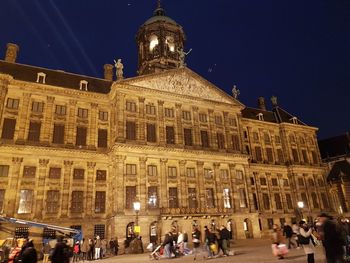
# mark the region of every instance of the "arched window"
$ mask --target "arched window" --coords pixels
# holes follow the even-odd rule
[[[175,52],[175,47],[174,38],[171,36],[167,36],[166,39],[166,43],[168,47],[168,48],[171,52]]]
[[[155,35],[151,35],[149,39],[150,43],[150,51],[154,51],[152,50],[159,44],[158,37]]]
[[[313,205],[314,208],[319,208],[319,205],[316,194],[317,193],[313,192],[311,194]]]

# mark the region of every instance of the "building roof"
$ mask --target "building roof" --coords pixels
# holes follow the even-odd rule
[[[317,141],[320,149],[322,159],[338,157],[350,154],[350,134],[348,131],[348,133],[341,135],[321,140]]]
[[[104,79],[100,79],[66,72],[58,70],[54,70],[38,67],[16,63],[13,63],[2,60],[0,60],[0,73],[11,75],[14,79],[18,80],[31,82],[36,83],[37,79],[37,75],[40,71],[46,74],[45,84],[55,86],[66,88],[75,89],[79,90],[80,86],[80,81],[84,80],[88,82],[88,91],[107,94],[109,93],[112,82]]]
[[[341,161],[335,162],[331,170],[328,175],[327,180],[330,181],[332,180],[333,181],[339,180],[340,178],[346,176],[349,180],[350,176],[350,162],[347,160],[343,160]]]
[[[154,15],[145,22],[144,25],[147,25],[156,22],[166,22],[176,25],[178,24],[171,18],[165,15],[165,11],[162,7],[158,6],[158,8],[154,11]]]

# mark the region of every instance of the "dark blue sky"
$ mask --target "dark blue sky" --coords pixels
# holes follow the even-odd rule
[[[187,36],[186,49],[193,49],[187,60],[187,66],[230,94],[233,84],[237,85],[241,92],[239,99],[246,105],[255,107],[258,96],[264,96],[269,104],[270,95],[277,95],[280,106],[310,125],[320,128],[319,137],[324,138],[350,131],[350,1],[344,0],[163,0],[163,5],[168,15],[183,26]],[[0,4],[0,35],[1,57],[4,57],[6,42],[16,42],[20,47],[18,62],[43,67],[99,77],[103,77],[103,64],[112,63],[114,58],[122,58],[126,77],[136,76],[137,51],[135,41],[135,35],[140,25],[152,15],[157,0],[2,0]]]

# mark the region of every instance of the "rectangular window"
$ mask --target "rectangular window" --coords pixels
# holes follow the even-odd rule
[[[179,207],[178,202],[178,189],[175,187],[170,187],[169,190],[169,208],[177,208]]]
[[[153,165],[148,165],[147,169],[148,173],[148,176],[157,176],[157,166]]]
[[[19,105],[19,99],[8,98],[7,101],[6,107],[10,109],[18,109]]]
[[[195,178],[195,168],[187,168],[186,171],[187,177],[194,178]]]
[[[108,133],[107,129],[98,129],[98,147],[101,148],[107,148]]]
[[[236,118],[229,118],[229,125],[235,127],[237,126],[237,123]]]
[[[32,111],[37,113],[41,113],[43,112],[44,104],[43,102],[34,102],[36,101],[32,102]]]
[[[36,167],[34,166],[24,166],[23,173],[23,177],[30,178],[34,178],[36,174]]]
[[[73,171],[73,179],[80,180],[84,179],[84,175],[85,171],[84,169],[79,169],[75,168]]]
[[[250,182],[252,186],[255,185],[255,181],[253,177],[250,177]]]
[[[229,179],[229,175],[228,170],[224,169],[221,169],[220,172],[220,178],[224,181],[228,181]]]
[[[146,114],[152,115],[156,115],[156,107],[152,105],[146,105]]]
[[[285,163],[284,162],[284,158],[283,154],[282,149],[277,149],[277,154],[278,162],[281,164]]]
[[[243,171],[241,170],[236,170],[236,178],[239,180],[243,180]]]
[[[104,213],[105,211],[106,196],[106,192],[104,191],[96,191],[95,202],[95,213]]]
[[[301,200],[303,201],[305,209],[306,208],[308,208],[309,207],[308,202],[307,196],[306,193],[301,193]]]
[[[76,145],[79,146],[86,146],[87,132],[87,128],[85,127],[77,127],[76,130]]]
[[[101,238],[99,239],[105,239],[105,225],[103,224],[96,224],[98,225],[94,225],[94,235],[95,237],[98,236]]]
[[[239,151],[240,149],[239,139],[238,135],[233,135],[231,136],[232,144],[232,149],[235,151]]]
[[[293,159],[295,163],[299,163],[299,158],[297,150],[293,148],[292,151],[292,153]]]
[[[215,205],[214,192],[213,188],[207,188],[206,191],[206,196],[207,208],[215,208]]]
[[[274,223],[273,218],[269,218],[267,219],[268,229],[273,229],[273,227]]]
[[[213,179],[213,171],[210,169],[204,169],[204,178],[208,180]]]
[[[182,118],[185,120],[191,120],[191,115],[190,111],[182,111]]]
[[[274,161],[273,157],[273,153],[272,148],[266,148],[267,160],[269,163],[273,163]]]
[[[254,192],[253,194],[253,201],[254,209],[257,210],[259,209],[258,203],[257,196]]]
[[[202,122],[206,123],[207,121],[207,115],[203,113],[200,113],[199,116],[199,121]]]
[[[136,176],[137,173],[136,164],[126,164],[126,175],[129,176]]]
[[[221,116],[215,116],[215,124],[220,125],[222,125],[223,121]]]
[[[319,204],[317,198],[317,196],[315,192],[312,192],[311,195],[313,206],[315,208],[319,208]]]
[[[172,118],[174,118],[174,112],[173,108],[165,108],[165,117]]]
[[[282,204],[280,194],[275,193],[274,196],[275,201],[276,209],[281,210],[282,208]]]
[[[191,146],[193,145],[192,136],[192,130],[190,129],[186,129],[185,127],[184,132],[184,144],[187,146]]]
[[[272,178],[271,181],[272,186],[278,186],[278,182],[277,178]]]
[[[104,121],[108,121],[108,112],[103,111],[99,111],[99,120]]]
[[[34,194],[33,190],[20,190],[20,199],[19,203],[18,214],[22,214],[31,213],[32,211],[32,207]]]
[[[270,210],[270,204],[269,195],[266,193],[264,193],[262,194],[263,198],[264,209],[266,210]]]
[[[287,204],[287,208],[290,210],[293,209],[293,205],[292,201],[291,194],[287,194],[289,193],[285,194]]]
[[[205,148],[209,147],[209,141],[208,132],[206,131],[202,131],[204,130],[200,131],[201,135],[201,139],[202,147],[207,147]]]
[[[96,173],[96,180],[99,181],[106,181],[106,177],[107,171],[105,170],[97,170]]]
[[[302,150],[302,154],[304,162],[305,163],[307,163],[308,165],[309,161],[306,150]]]
[[[135,122],[133,122],[127,121],[126,124],[126,139],[131,140],[136,140],[136,126]]]
[[[280,144],[281,142],[280,136],[276,135],[275,136],[275,142],[276,144]]]
[[[304,179],[300,177],[298,179],[298,185],[300,186],[304,186]]]
[[[224,188],[223,190],[223,194],[224,208],[231,208],[231,201],[230,190],[228,188]]]
[[[177,168],[175,167],[168,167],[168,177],[171,178],[176,178],[177,176]]]
[[[271,142],[270,139],[270,137],[268,133],[264,133],[264,142],[268,144]]]
[[[71,212],[74,213],[82,213],[83,211],[83,202],[84,200],[83,191],[74,191],[72,192],[71,207]]]
[[[64,142],[64,134],[65,126],[61,124],[54,124],[53,141],[53,143],[59,144],[63,144]]]
[[[311,151],[313,162],[313,164],[318,164],[319,163],[317,155],[315,151]]]
[[[7,177],[9,172],[9,165],[0,165],[0,177]]]
[[[58,115],[62,115],[60,116],[66,115],[66,106],[62,105],[56,105],[55,109],[55,113]]]
[[[240,205],[241,208],[246,208],[247,206],[247,197],[246,192],[244,188],[240,188],[239,191],[240,201],[239,199]]]
[[[256,146],[255,148],[256,160],[256,161],[261,162],[262,160],[262,154],[261,147]]]
[[[318,185],[322,187],[324,186],[324,182],[323,182],[322,178],[318,178],[317,182],[318,180]]]
[[[256,143],[257,142],[259,141],[259,136],[257,132],[253,132],[253,139]]]
[[[88,109],[80,108],[78,108],[78,117],[81,118],[88,118]]]
[[[28,136],[28,141],[39,141],[40,139],[41,123],[39,122],[30,122]]]
[[[136,103],[131,101],[127,101],[126,104],[126,110],[132,112],[136,112]]]
[[[55,167],[50,167],[49,172],[49,178],[54,179],[60,179],[61,175],[61,168]]]
[[[158,202],[159,204],[158,197],[158,191],[157,186],[149,186],[148,189],[148,207],[151,208],[158,208]]]
[[[196,188],[188,188],[188,202],[189,208],[197,208],[198,206],[196,191]]]
[[[289,185],[289,180],[287,179],[283,179],[283,186],[288,187]]]
[[[147,127],[147,142],[156,142],[156,128],[155,124],[149,124],[148,122]]]
[[[5,196],[5,189],[0,189],[0,213],[3,213],[4,204]]]
[[[218,148],[221,149],[225,149],[225,143],[224,134],[220,133],[217,133],[217,138]]]
[[[17,120],[13,119],[4,118],[2,133],[1,139],[8,139],[12,140],[14,137],[15,131],[16,121]]]
[[[46,228],[44,228],[43,231],[43,239],[56,239],[56,231],[52,229]]]
[[[170,126],[166,126],[166,143],[169,144],[175,144],[175,136],[174,127]]]
[[[46,203],[46,212],[49,213],[58,213],[59,209],[59,201],[60,197],[59,192],[58,190],[49,190],[48,192],[47,190]]]
[[[266,178],[260,178],[260,185],[264,186],[268,185],[267,184]]]
[[[329,209],[330,208],[329,203],[327,198],[326,193],[321,193],[321,197],[323,205],[324,210],[325,209]]]
[[[15,229],[15,233],[14,237],[17,239],[18,238],[23,238],[27,239],[29,236],[29,227],[16,227]]]

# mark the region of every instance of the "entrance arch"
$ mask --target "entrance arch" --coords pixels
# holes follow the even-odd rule
[[[159,222],[155,221],[151,223],[150,226],[149,231],[150,235],[149,239],[150,237],[150,243],[158,243],[159,231],[158,227],[158,223]]]
[[[250,219],[246,218],[243,223],[244,223],[244,227],[245,235],[247,239],[253,238],[252,223]]]
[[[126,227],[126,236],[125,234],[126,240],[125,238],[126,242],[125,247],[128,247],[131,241],[136,237],[135,234],[134,230],[135,224],[135,222],[129,222]]]

